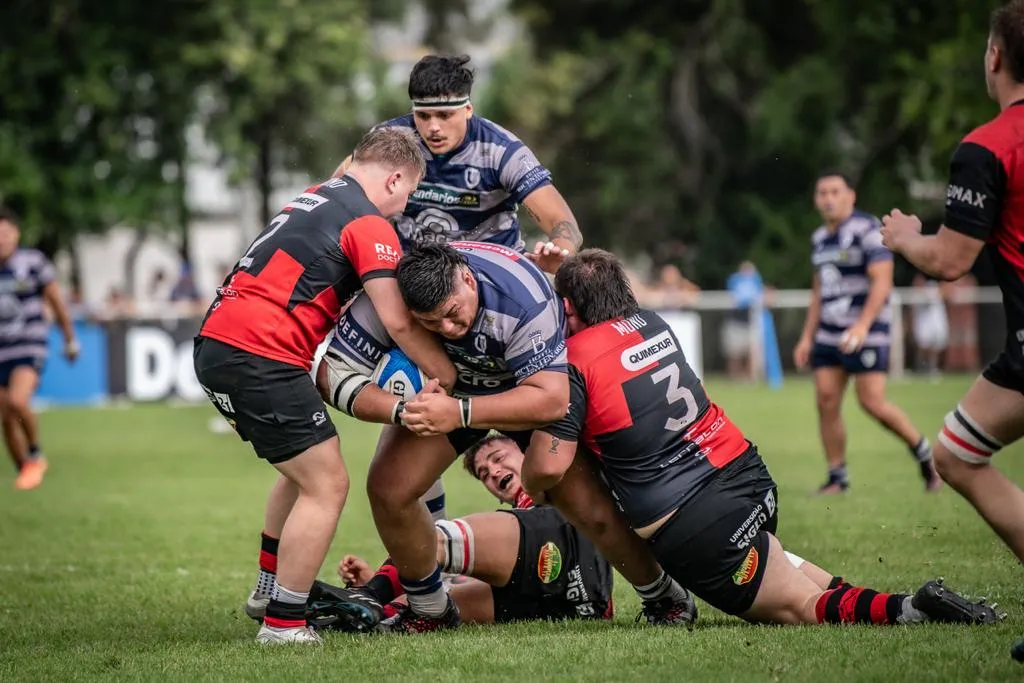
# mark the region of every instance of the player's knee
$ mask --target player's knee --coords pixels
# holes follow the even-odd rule
[[[21,415],[28,413],[31,409],[31,400],[30,396],[18,394],[11,394],[8,399],[6,406],[7,409],[16,414]]]
[[[1002,448],[1002,444],[983,429],[959,404],[954,410],[947,414],[933,449],[934,463],[937,471],[946,482],[955,486],[969,480],[980,468],[990,464],[992,456]]]
[[[394,478],[375,474],[372,470],[367,479],[367,492],[369,503],[376,514],[395,514],[412,505],[420,504],[419,495]]]
[[[823,415],[833,415],[839,413],[842,398],[842,394],[839,391],[830,389],[820,390],[816,391],[816,400],[819,413]]]
[[[873,394],[858,394],[858,402],[862,409],[871,416],[877,419],[881,419],[884,415],[886,411],[886,401],[884,397]]]

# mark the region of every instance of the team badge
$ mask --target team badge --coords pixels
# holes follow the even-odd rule
[[[549,541],[542,546],[538,558],[538,576],[543,583],[547,584],[556,580],[560,574],[562,567],[562,558],[560,550],[556,544]]]
[[[757,571],[759,558],[756,548],[751,547],[740,566],[733,575],[733,582],[737,585],[743,585],[749,583],[754,577]]]
[[[870,368],[874,367],[877,361],[877,352],[873,350],[869,349],[862,352],[860,358],[862,365],[866,368]]]
[[[480,171],[474,167],[466,167],[464,174],[465,185],[470,189],[476,188],[479,184],[481,179]]]

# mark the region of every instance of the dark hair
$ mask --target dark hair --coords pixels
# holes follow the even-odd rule
[[[475,463],[476,457],[482,449],[495,442],[502,441],[514,442],[511,438],[503,434],[495,433],[487,436],[476,442],[466,450],[463,456],[463,464],[465,469],[475,478],[479,480],[475,467]]]
[[[417,173],[417,177],[422,178],[426,171],[425,160],[419,140],[409,129],[394,127],[380,127],[371,130],[365,134],[356,146],[352,155],[352,161],[356,163],[376,163],[389,169],[410,169]]]
[[[1005,5],[993,11],[990,17],[990,35],[1000,43],[1009,72],[1013,80],[1018,83],[1024,83],[1024,0],[1013,0]]]
[[[400,259],[397,268],[396,277],[405,304],[412,311],[419,313],[430,313],[452,296],[461,268],[469,266],[463,255],[448,245],[440,244],[429,244],[412,249]]]
[[[632,315],[637,312],[639,306],[621,262],[611,252],[590,247],[567,259],[559,269],[555,277],[555,288],[559,295],[569,300],[582,322],[588,326]]]
[[[469,97],[474,79],[474,71],[465,66],[471,59],[466,55],[455,56],[427,55],[418,61],[410,73],[408,93],[411,100],[416,100],[449,96]]]
[[[842,179],[849,189],[855,189],[855,185],[851,177],[846,173],[836,169],[825,169],[818,173],[815,180],[815,185],[823,179],[836,177]]]
[[[20,227],[20,218],[13,210],[5,206],[0,206],[0,222],[8,222],[12,224],[16,227]]]

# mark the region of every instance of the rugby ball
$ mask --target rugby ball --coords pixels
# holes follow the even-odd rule
[[[422,390],[428,379],[411,360],[400,349],[396,347],[382,357],[375,369],[371,379],[375,384],[388,392],[408,400],[412,398]]]

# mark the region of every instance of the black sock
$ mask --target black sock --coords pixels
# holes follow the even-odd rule
[[[387,604],[403,593],[399,579],[397,568],[388,557],[377,572],[363,588],[382,605]]]

